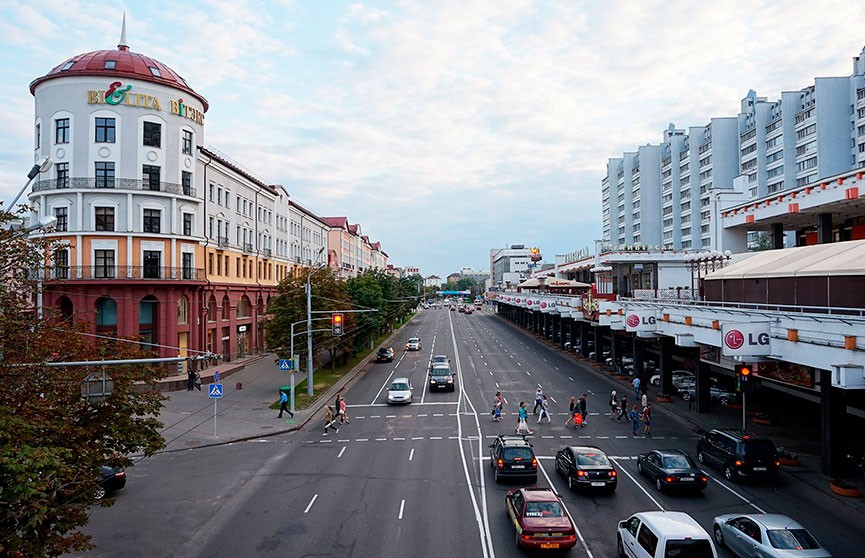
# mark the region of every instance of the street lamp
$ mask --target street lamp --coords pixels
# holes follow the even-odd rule
[[[307,307],[307,380],[308,384],[307,389],[307,393],[309,397],[313,397],[313,356],[312,347],[313,343],[312,334],[311,286],[311,275],[326,265],[318,263],[326,247],[322,247],[319,251],[313,263],[314,267],[310,271],[307,276],[305,288]]]
[[[24,185],[13,200],[8,207],[9,207],[10,212],[15,205],[34,179],[41,173],[45,172],[52,166],[52,161],[47,155],[38,160],[27,174],[28,178],[27,182]]]

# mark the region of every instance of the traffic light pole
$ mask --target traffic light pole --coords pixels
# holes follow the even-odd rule
[[[746,392],[742,390],[742,429],[746,431]]]

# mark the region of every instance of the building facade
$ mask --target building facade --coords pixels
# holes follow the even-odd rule
[[[491,282],[490,287],[505,288],[509,286],[514,287],[529,276],[531,262],[531,249],[523,245],[512,245],[507,248],[495,248],[490,250],[490,270]]]

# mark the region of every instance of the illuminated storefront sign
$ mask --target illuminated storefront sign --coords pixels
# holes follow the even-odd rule
[[[124,86],[119,80],[111,83],[105,91],[87,90],[87,104],[106,104],[114,106],[119,105],[162,111],[162,104],[158,97],[146,94],[134,93],[131,85]],[[204,113],[193,107],[186,105],[183,99],[169,100],[168,109],[170,113],[193,121],[203,126]]]

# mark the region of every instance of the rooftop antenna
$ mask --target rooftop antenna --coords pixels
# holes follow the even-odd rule
[[[127,43],[126,29],[126,25],[125,12],[123,14],[121,35],[119,45],[118,43],[117,47],[119,51],[128,51],[129,47]]]

